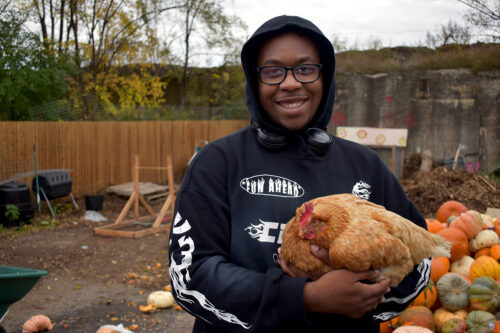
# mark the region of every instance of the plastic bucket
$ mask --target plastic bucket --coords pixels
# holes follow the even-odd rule
[[[103,202],[104,196],[102,195],[87,195],[85,196],[85,200],[86,210],[98,211],[103,209]]]

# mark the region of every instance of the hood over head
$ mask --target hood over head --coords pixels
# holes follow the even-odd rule
[[[314,117],[304,130],[308,128],[318,128],[326,130],[332,115],[335,96],[335,61],[334,50],[332,44],[316,26],[311,22],[300,17],[283,15],[271,19],[266,22],[260,27],[256,31],[244,45],[242,49],[241,60],[247,81],[246,86],[246,92],[247,106],[251,115],[252,121],[259,126],[277,134],[289,134],[291,131],[273,121],[262,107],[258,95],[258,89],[257,64],[258,54],[264,42],[275,36],[285,33],[294,32],[312,40],[318,49],[320,60],[323,65],[321,73],[323,81],[323,96],[317,111]]]

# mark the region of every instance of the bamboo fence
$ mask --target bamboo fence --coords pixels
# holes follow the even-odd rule
[[[158,167],[167,165],[167,156],[172,155],[175,182],[180,182],[187,167],[187,163],[193,154],[197,143],[201,140],[212,141],[249,125],[247,120],[225,120],[221,121],[157,121],[61,122],[0,122],[0,182],[11,178],[30,185],[33,178],[34,162],[33,145],[36,145],[38,169],[68,169],[73,182],[72,191],[74,196],[78,197],[88,194],[104,193],[107,186],[132,182],[132,169],[135,154],[139,155],[141,166],[151,166]],[[144,181],[165,184],[168,177],[166,169],[141,170],[140,181]]]

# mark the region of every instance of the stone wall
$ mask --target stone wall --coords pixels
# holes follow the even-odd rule
[[[460,155],[466,163],[479,158],[482,170],[490,173],[500,167],[500,71],[482,72],[475,74],[468,70],[426,70],[420,71],[373,74],[337,74],[337,96],[330,131],[334,134],[337,125],[352,126],[373,126],[391,128],[408,128],[407,158],[414,153],[432,150],[435,161],[449,163],[454,157],[458,147],[461,146]]]

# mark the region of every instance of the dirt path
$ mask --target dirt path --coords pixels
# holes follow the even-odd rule
[[[151,235],[137,239],[117,237],[110,238],[93,235],[93,228],[101,223],[79,221],[78,217],[83,215],[83,209],[65,215],[59,225],[42,228],[38,230],[6,237],[0,236],[0,263],[5,265],[47,270],[49,274],[41,278],[32,290],[21,300],[13,304],[1,324],[8,333],[20,332],[23,323],[32,315],[45,314],[55,322],[54,332],[94,332],[102,325],[117,325],[121,323],[125,328],[135,323],[139,328],[134,332],[169,332],[184,333],[191,332],[194,319],[187,313],[171,308],[144,315],[139,309],[139,305],[146,305],[146,299],[150,292],[163,289],[169,283],[168,270],[168,242],[166,233]],[[114,198],[105,201],[105,208],[101,213],[113,221],[124,201]]]

